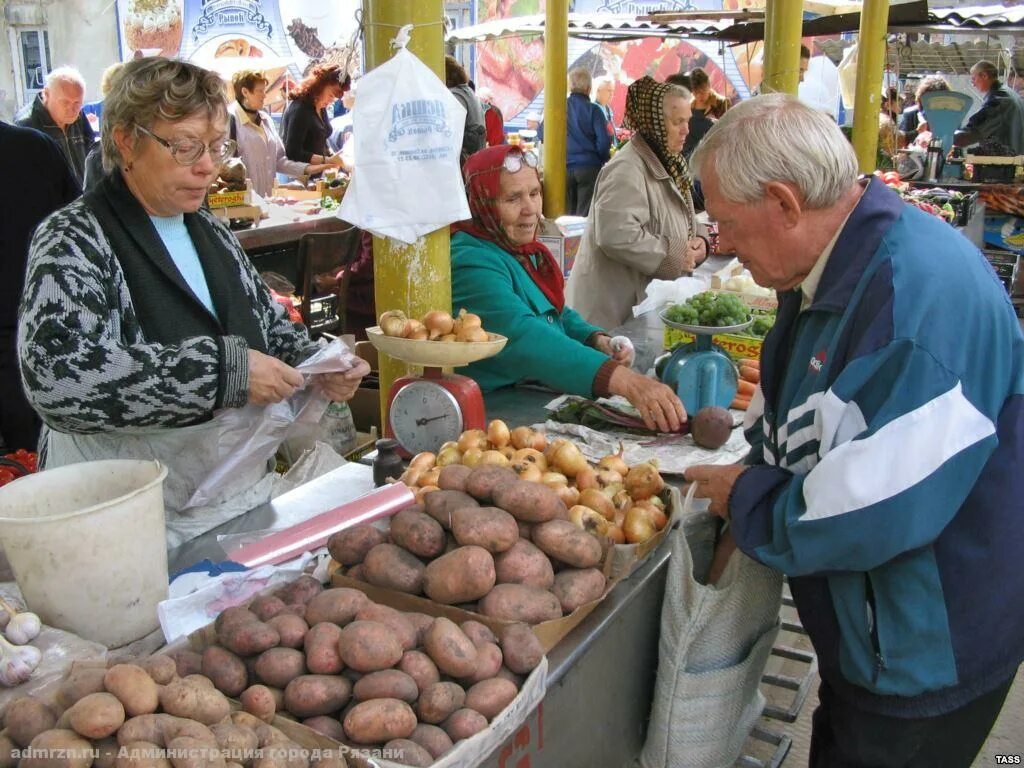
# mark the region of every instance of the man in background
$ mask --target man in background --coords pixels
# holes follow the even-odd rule
[[[84,181],[86,157],[97,137],[82,110],[85,93],[85,81],[78,71],[69,67],[60,67],[47,75],[43,89],[32,102],[21,109],[16,116],[15,123],[19,126],[33,128],[46,134],[56,141],[77,184],[81,188]]]
[[[963,146],[989,139],[1009,147],[1014,156],[1024,153],[1024,102],[1018,94],[998,79],[998,73],[994,64],[983,59],[970,68],[972,85],[985,97],[981,108],[969,118],[965,126],[966,135],[957,143]]]

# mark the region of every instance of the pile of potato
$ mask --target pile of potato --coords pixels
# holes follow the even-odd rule
[[[543,484],[521,480],[511,469],[487,464],[472,468],[453,464],[439,469],[439,490],[425,495],[422,501],[393,515],[388,534],[368,524],[334,534],[327,543],[332,557],[343,566],[348,577],[404,593],[425,596],[438,603],[453,605],[498,620],[535,624],[559,618],[604,595],[607,580],[601,568],[606,550],[600,538],[566,519],[568,511],[556,492]]]
[[[472,468],[483,465],[509,468],[520,479],[545,485],[552,489],[566,506],[566,513],[558,516],[616,544],[645,542],[667,525],[666,506],[660,496],[665,484],[653,462],[628,466],[620,453],[603,457],[596,466],[591,466],[574,442],[560,438],[549,442],[544,432],[525,427],[510,429],[502,420],[493,420],[486,430],[467,430],[455,441],[443,444],[436,453],[421,453],[414,457],[400,480],[413,489],[419,502],[425,502],[426,495],[444,488],[439,482],[440,471],[446,466],[461,465]]]

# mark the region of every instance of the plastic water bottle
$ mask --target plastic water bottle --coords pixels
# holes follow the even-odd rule
[[[331,402],[320,420],[320,439],[331,446],[337,453],[343,456],[355,449],[357,445],[357,432],[349,405],[345,402]]]

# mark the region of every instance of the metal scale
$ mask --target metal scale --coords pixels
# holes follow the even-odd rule
[[[702,408],[710,406],[729,408],[736,395],[738,387],[738,369],[722,346],[713,343],[712,335],[737,332],[751,326],[752,318],[741,324],[721,327],[697,326],[680,324],[667,319],[663,310],[659,315],[666,326],[693,334],[695,341],[675,347],[664,361],[656,369],[659,379],[676,392],[688,414],[695,414]]]

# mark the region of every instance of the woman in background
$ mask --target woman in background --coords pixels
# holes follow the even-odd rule
[[[328,141],[331,134],[331,127],[327,109],[349,88],[351,80],[337,65],[317,65],[290,95],[291,102],[285,110],[282,121],[282,131],[287,159],[308,164],[322,164],[331,162]]]

